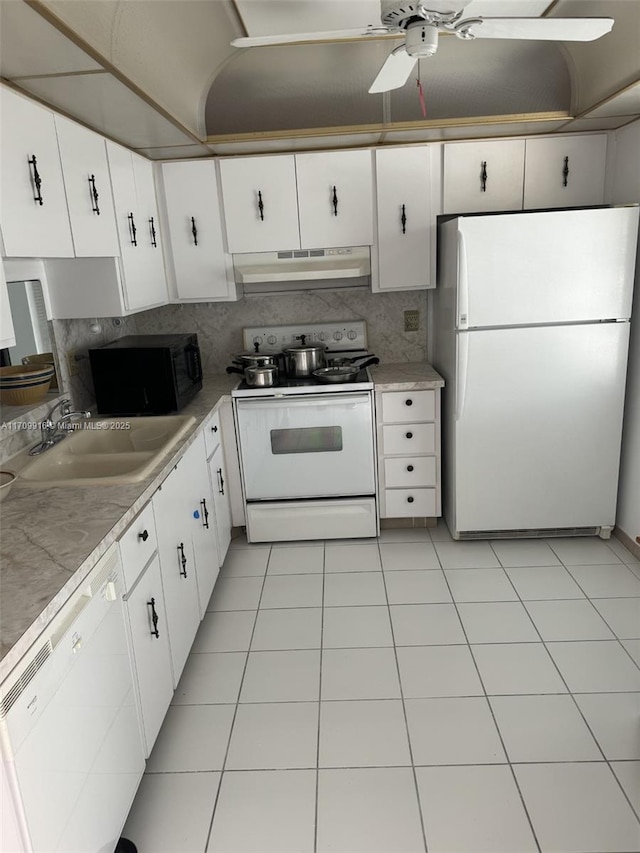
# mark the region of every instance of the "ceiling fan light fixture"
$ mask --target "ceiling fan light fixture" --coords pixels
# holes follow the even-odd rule
[[[413,23],[407,28],[406,35],[406,51],[409,56],[421,58],[433,56],[436,52],[438,47],[438,29],[435,24]]]
[[[471,19],[462,20],[453,27],[453,33],[460,38],[466,40],[471,40],[476,38],[476,34],[470,30],[472,27],[481,26],[483,22],[483,18],[469,18]]]

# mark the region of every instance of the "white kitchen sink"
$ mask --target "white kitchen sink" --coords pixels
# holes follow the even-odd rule
[[[175,415],[126,419],[120,418],[93,419],[83,423],[59,443],[37,456],[31,457],[26,452],[17,473],[22,480],[35,485],[112,485],[138,482],[146,477],[161,459],[196,422],[195,417]]]

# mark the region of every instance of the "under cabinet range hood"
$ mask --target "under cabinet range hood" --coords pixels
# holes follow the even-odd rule
[[[259,253],[246,253],[233,255],[235,283],[243,286],[245,295],[283,293],[295,291],[329,288],[370,287],[371,262],[369,246],[361,246]]]

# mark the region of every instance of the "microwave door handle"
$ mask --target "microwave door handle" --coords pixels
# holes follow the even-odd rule
[[[195,381],[199,381],[202,377],[202,372],[200,360],[199,349],[194,345],[189,345],[186,347],[187,357],[187,369],[189,378]]]

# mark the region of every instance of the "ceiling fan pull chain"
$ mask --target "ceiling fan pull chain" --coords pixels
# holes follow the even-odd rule
[[[332,203],[334,210],[334,216],[338,216],[338,199],[337,195],[336,186],[333,186]]]
[[[406,225],[407,221],[405,205],[403,204],[401,209],[402,211],[401,219],[402,229],[402,233],[406,235]]]
[[[487,169],[487,161],[482,161],[481,180],[481,191],[486,193],[487,185],[487,180],[488,176]]]
[[[569,165],[569,157],[565,155],[564,161],[564,165],[562,175],[563,173],[563,187],[568,187]]]
[[[264,206],[261,192],[259,189],[258,194],[258,207],[261,221],[264,221]]]
[[[418,89],[419,99],[420,104],[423,118],[426,118],[426,105],[424,96],[424,92],[419,75],[416,80],[416,84]],[[418,64],[419,74],[420,72],[420,59]]]

